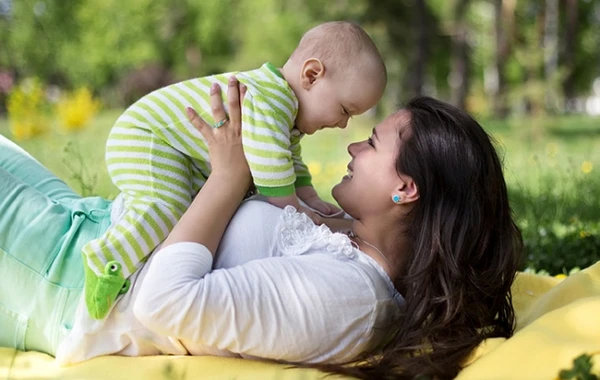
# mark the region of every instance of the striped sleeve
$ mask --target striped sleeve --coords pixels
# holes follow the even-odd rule
[[[242,115],[243,130],[242,135],[245,155],[252,174],[255,186],[261,194],[271,197],[287,196],[295,193],[295,183],[296,179],[290,146],[290,125],[293,121],[292,114],[288,108],[283,105],[256,92],[248,91],[244,97]]]
[[[292,156],[292,160],[294,169],[296,176],[295,187],[310,186],[312,185],[312,178],[309,171],[307,165],[303,162],[301,152],[301,146],[300,142],[303,135],[299,134],[291,133],[291,141],[290,148]]]

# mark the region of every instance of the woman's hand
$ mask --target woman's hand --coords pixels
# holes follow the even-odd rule
[[[188,119],[207,141],[211,166],[211,176],[227,176],[229,180],[245,188],[249,188],[251,178],[249,168],[244,155],[242,144],[241,104],[246,89],[245,85],[240,85],[235,77],[230,77],[228,85],[228,99],[229,119],[224,108],[219,85],[215,83],[211,88],[211,110],[215,121],[226,121],[217,128],[212,127],[199,117],[197,112],[191,108],[187,108]]]
[[[208,144],[212,167],[212,171],[207,180],[188,208],[162,245],[163,248],[173,244],[187,242],[202,244],[214,255],[228,223],[242,201],[251,182],[251,175],[243,153],[241,134],[241,101],[245,88],[240,86],[237,79],[233,78],[229,80],[228,93],[228,105],[231,118],[217,128],[213,128],[203,121],[193,109],[188,108],[188,117],[190,121],[200,132],[205,138]],[[211,92],[211,106],[214,120],[226,120],[226,115],[222,102],[220,88],[213,86]]]

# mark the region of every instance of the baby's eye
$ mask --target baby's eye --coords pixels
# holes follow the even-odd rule
[[[342,113],[349,116],[349,114],[348,110],[344,107],[342,105]]]
[[[373,146],[374,148],[373,140],[370,136],[367,141],[369,145]]]

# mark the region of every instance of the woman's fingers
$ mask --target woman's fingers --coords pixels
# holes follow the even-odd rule
[[[228,118],[223,105],[223,100],[221,94],[221,89],[217,83],[213,83],[211,87],[210,94],[210,102],[212,115],[215,122],[215,126],[224,124],[224,122]]]
[[[228,103],[229,118],[232,126],[241,126],[241,91],[238,80],[233,76],[229,78],[227,91]]]
[[[210,102],[211,110],[215,124],[210,125],[203,120],[195,110],[190,107],[186,107],[187,117],[192,124],[204,137],[210,143],[215,141],[214,130],[223,126],[228,127],[233,126],[232,131],[239,135],[241,128],[241,104],[246,92],[246,87],[238,82],[236,78],[232,76],[229,80],[228,87],[228,105],[230,116],[227,115],[221,94],[221,88],[217,83],[213,83],[210,90]]]
[[[241,103],[243,103],[244,99],[246,94],[247,88],[244,84],[240,84],[239,87],[240,91]]]
[[[204,121],[192,107],[186,107],[187,116],[192,125],[202,134],[207,141],[212,141],[213,136],[213,132],[211,126]]]

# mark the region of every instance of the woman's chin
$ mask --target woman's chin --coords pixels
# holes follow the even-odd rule
[[[337,184],[335,185],[334,186],[331,191],[331,194],[334,200],[343,208],[342,204],[343,203],[339,201],[344,199],[343,198],[340,193],[343,191],[341,187],[345,181],[344,178]]]

